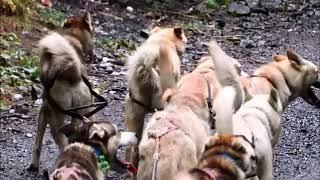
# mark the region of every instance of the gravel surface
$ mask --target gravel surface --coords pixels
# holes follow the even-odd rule
[[[316,1],[304,2],[306,1],[287,1],[290,7],[295,5],[296,9],[289,11],[274,9],[267,13],[263,11],[252,11],[250,15],[237,17],[226,15],[224,11],[209,14],[205,19],[194,19],[178,15],[168,14],[158,22],[142,15],[149,12],[147,8],[138,5],[134,6],[130,14],[126,8],[115,5],[98,5],[93,16],[96,27],[96,39],[102,38],[121,39],[132,42],[138,45],[144,40],[139,35],[140,30],[147,29],[156,24],[171,26],[181,24],[188,28],[190,23],[196,30],[189,29],[187,33],[189,40],[187,51],[182,60],[184,73],[192,70],[197,59],[207,51],[203,43],[213,39],[217,40],[228,53],[239,60],[245,70],[249,73],[258,66],[271,60],[272,55],[278,53],[284,53],[287,48],[294,49],[304,57],[320,65],[320,14],[320,6]],[[279,143],[275,151],[275,160],[274,167],[276,180],[314,180],[320,178],[320,127],[320,111],[298,98],[288,107],[283,116],[283,127]],[[53,166],[58,150],[48,130],[45,135],[39,173],[29,173],[26,169],[30,161],[33,141],[36,129],[36,122],[35,118],[39,106],[26,95],[24,99],[28,113],[24,115],[1,110],[0,127],[0,180],[9,180],[41,179],[43,171]],[[112,121],[124,130],[124,98],[126,91],[125,66],[117,65],[110,65],[113,69],[108,71],[102,68],[97,68],[91,71],[91,81],[110,102],[109,106],[98,113],[99,118]],[[114,56],[115,52],[109,48],[96,48],[97,64],[104,64],[103,57],[117,61],[127,59],[123,57]],[[53,7],[61,9],[70,14],[79,12],[79,7],[68,11],[68,6],[59,2]],[[119,174],[111,172],[106,179],[121,179]],[[119,48],[116,53],[121,52],[127,54],[128,50]],[[162,17],[166,14],[158,14]],[[222,24],[226,25],[221,29]]]

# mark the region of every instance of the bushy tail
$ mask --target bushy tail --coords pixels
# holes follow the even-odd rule
[[[131,56],[129,57],[128,64],[128,77],[129,81],[127,82],[131,83],[130,79],[134,79],[134,82],[131,82],[136,84],[137,83],[140,85],[145,85],[154,81],[153,79],[155,78],[154,75],[156,73],[155,66],[156,68],[157,59],[159,55],[159,52],[157,47],[155,47],[143,45]]]
[[[40,59],[40,78],[45,87],[52,86],[56,78],[62,79],[73,82],[80,80],[81,78],[82,63],[74,48],[70,44],[64,37],[57,33],[52,33],[40,40],[38,47]]]
[[[210,42],[209,47],[209,51],[215,66],[215,72],[219,82],[221,84],[222,88],[214,101],[214,108],[216,112],[216,128],[218,134],[232,134],[233,131],[232,118],[233,115],[236,110],[239,109],[243,101],[243,93],[239,81],[239,76],[234,66],[232,58],[225,53],[215,41],[214,42]]]
[[[160,80],[160,84],[163,92],[166,88],[171,88],[175,86],[179,78],[180,70],[179,56],[167,46],[156,44],[147,44],[147,45],[140,47],[134,55],[130,57],[128,67],[128,79],[135,78],[137,83],[143,86],[146,85],[153,87],[158,86],[156,83]]]

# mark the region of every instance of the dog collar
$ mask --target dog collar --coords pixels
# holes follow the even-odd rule
[[[233,162],[237,164],[238,160],[238,158],[236,158],[233,156],[229,154],[224,152],[224,153],[217,154],[217,156],[221,157],[225,159]]]

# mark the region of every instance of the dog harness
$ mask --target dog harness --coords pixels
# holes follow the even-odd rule
[[[213,109],[213,99],[211,93],[211,88],[210,83],[206,76],[205,75],[201,73],[202,76],[206,81],[208,89],[208,98],[207,96],[206,101],[208,106],[209,118],[209,122],[211,126],[212,129],[215,129],[215,115],[216,115],[214,110]]]
[[[160,127],[149,133],[148,132],[148,137],[154,138],[155,140],[156,145],[155,146],[155,151],[153,155],[153,163],[152,176],[152,180],[156,180],[157,178],[157,164],[160,157],[160,138],[169,133],[172,131],[177,130],[178,128],[172,121],[172,120],[167,117],[163,119],[160,119],[160,117],[156,120],[161,120],[164,125],[165,126]]]
[[[110,165],[108,161],[108,158],[102,153],[101,149],[96,146],[92,146],[93,150],[94,149],[98,164],[99,169],[103,172],[104,175],[107,171],[108,170],[110,169]]]
[[[135,102],[133,103],[137,104],[145,109],[149,112],[155,112],[160,110],[164,110],[163,109],[151,107],[151,103],[150,101],[150,105],[146,105],[146,104],[138,100],[134,97],[131,89],[129,89],[128,92],[129,92],[129,96],[132,102]]]
[[[52,106],[58,110],[62,113],[78,119],[83,120],[90,117],[94,114],[102,109],[106,106],[108,105],[108,101],[103,97],[94,91],[88,79],[83,75],[81,75],[81,77],[84,83],[86,84],[90,91],[91,95],[92,95],[98,99],[98,102],[92,103],[93,104],[83,106],[70,108],[68,109],[64,109],[52,98],[50,94],[50,90],[52,86],[45,90],[47,98],[48,98],[48,103]],[[81,115],[77,112],[75,111],[83,109],[90,108],[91,107],[97,107],[90,112],[84,115]],[[54,80],[55,81],[56,77]]]

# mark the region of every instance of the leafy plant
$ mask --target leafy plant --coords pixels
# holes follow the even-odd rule
[[[195,21],[190,21],[187,23],[184,22],[178,25],[181,26],[187,33],[188,35],[188,31],[191,32],[189,31],[194,32],[199,32],[197,33],[204,31],[205,29],[203,24],[202,21],[197,20]]]
[[[32,80],[36,79],[39,75],[38,64],[39,66],[39,58],[36,56],[29,56],[25,49],[20,48],[21,41],[17,35],[13,33],[8,34],[1,34],[1,39],[0,43],[1,47],[0,58],[0,83],[3,84],[14,87],[14,86],[25,85],[29,84]]]
[[[53,9],[45,8],[38,8],[39,18],[40,21],[46,24],[53,25],[54,27],[58,27],[61,26],[66,18],[66,15],[63,13],[59,11]]]
[[[204,0],[204,2],[208,8],[216,9],[223,5],[225,5],[229,4],[230,0]]]
[[[108,49],[110,51],[116,56],[120,57],[124,56],[124,51],[132,51],[136,49],[136,46],[134,42],[129,40],[119,39],[103,38],[99,38],[101,39],[97,40],[96,44],[98,48]]]

